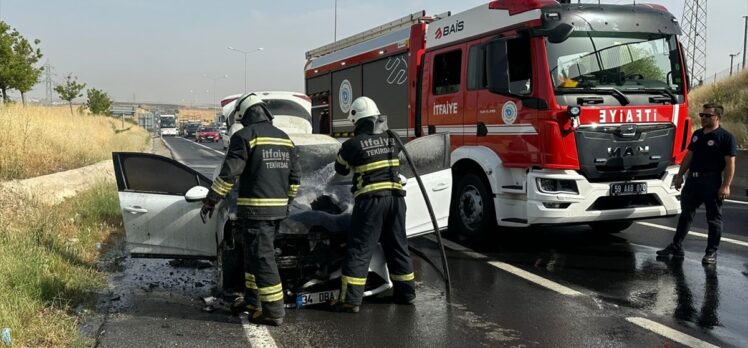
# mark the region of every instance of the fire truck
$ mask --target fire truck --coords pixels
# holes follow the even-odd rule
[[[586,224],[599,231],[618,232],[630,226],[634,220],[679,214],[679,194],[672,181],[685,154],[691,130],[687,109],[688,82],[677,19],[660,5],[638,3],[625,5],[576,4],[546,0],[497,0],[456,14],[446,13],[430,16],[422,11],[307,52],[305,71],[306,92],[312,99],[314,130],[338,137],[351,137],[354,126],[345,118],[352,102],[358,96],[370,96],[388,118],[389,128],[405,139],[436,133],[449,133],[452,147],[453,194],[450,209],[450,227],[466,235],[475,235],[497,226],[525,227],[535,225]]]

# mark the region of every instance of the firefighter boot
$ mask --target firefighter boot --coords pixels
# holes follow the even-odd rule
[[[268,317],[264,314],[262,310],[255,310],[254,312],[250,312],[248,316],[249,322],[260,325],[279,326],[283,323],[283,317],[276,318]]]
[[[333,300],[328,303],[328,309],[333,312],[352,313],[358,313],[360,309],[360,306],[346,303],[337,300]]]

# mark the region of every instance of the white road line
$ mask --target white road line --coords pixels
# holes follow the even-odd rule
[[[744,201],[740,201],[736,200],[725,199],[724,201],[726,202],[733,203],[737,204],[748,205],[748,202]]]
[[[214,149],[202,144],[195,142],[189,140],[184,138],[179,138],[190,143],[196,145],[203,147],[209,150],[213,151],[222,156],[224,155],[224,153],[220,151]]]
[[[644,318],[638,317],[628,317],[626,320],[643,328],[674,341],[692,348],[704,348],[719,347],[691,336],[670,328],[666,326]]]
[[[566,296],[578,296],[583,295],[582,293],[557,283],[503,262],[495,261],[488,261],[487,263],[497,268],[515,275],[538,285]],[[443,244],[448,248],[461,253],[472,258],[480,259],[481,258],[487,258],[486,255],[479,253],[461,245],[448,240],[443,240]],[[428,239],[436,243],[436,237],[429,235],[424,238]]]
[[[274,340],[270,334],[266,326],[258,325],[249,323],[248,319],[243,315],[241,317],[242,326],[244,330],[246,338],[248,339],[249,343],[252,348],[278,348]]]
[[[526,280],[566,296],[582,296],[583,294],[577,291],[529,272],[505,263],[497,261],[489,261],[488,263],[493,266],[520,277]]]
[[[661,225],[645,222],[636,222],[639,224],[650,227],[671,231],[676,231],[676,229],[672,227]],[[722,237],[719,241],[738,245],[748,247],[748,242],[743,241],[729,238]],[[692,231],[689,231],[688,234],[699,237],[704,238],[708,238],[708,234],[701,233]]]

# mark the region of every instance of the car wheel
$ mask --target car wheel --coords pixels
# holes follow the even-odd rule
[[[594,222],[589,224],[592,230],[598,233],[609,233],[607,234],[617,233],[621,232],[629,228],[633,223],[633,221],[622,221],[604,221]]]
[[[457,233],[466,237],[478,237],[484,235],[488,231],[496,226],[495,214],[493,198],[487,185],[481,178],[474,174],[466,174],[459,179],[453,198],[450,215],[452,222],[449,229]]]

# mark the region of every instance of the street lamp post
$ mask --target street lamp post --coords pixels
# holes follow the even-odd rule
[[[748,48],[746,47],[748,40],[748,16],[743,16],[744,20],[745,20],[744,31],[744,43],[743,52],[742,63],[742,67],[743,71],[745,69],[746,59],[746,53]]]
[[[729,54],[731,59],[730,68],[730,76],[732,76],[733,72],[733,63],[734,57],[739,55],[741,53],[739,52],[738,52],[734,54]]]
[[[218,110],[218,103],[216,99],[216,83],[218,80],[225,79],[229,77],[226,73],[222,76],[216,77],[210,77],[206,74],[204,74],[203,77],[212,80],[213,84],[212,88],[213,92],[213,96],[214,110],[216,114]]]
[[[251,51],[247,51],[235,48],[231,46],[228,46],[227,49],[238,52],[244,55],[244,91],[246,94],[247,88],[247,57],[249,54],[262,51],[263,49],[262,47],[256,48],[257,49]]]

